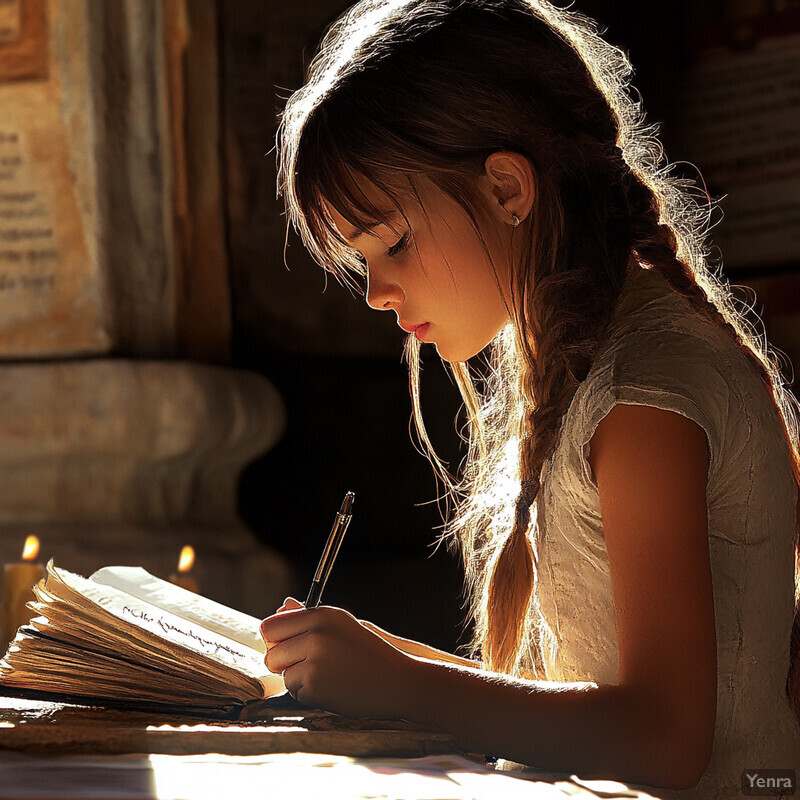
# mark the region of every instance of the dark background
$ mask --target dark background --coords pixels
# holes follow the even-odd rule
[[[353,521],[324,598],[395,631],[452,650],[464,637],[460,571],[456,559],[443,547],[433,549],[441,518],[435,501],[438,490],[429,465],[410,443],[407,372],[400,360],[403,333],[395,326],[394,315],[375,314],[333,282],[325,289],[324,275],[310,261],[293,232],[286,238],[285,221],[275,190],[274,135],[283,100],[302,83],[302,73],[323,31],[350,4],[328,0],[239,0],[219,4],[221,97],[225,133],[226,207],[234,305],[234,365],[262,372],[276,384],[286,402],[289,428],[279,445],[247,469],[241,482],[240,513],[261,538],[287,555],[297,567],[298,593],[304,594],[337,507],[347,489],[357,494]],[[661,137],[669,160],[681,160],[681,135],[676,121],[680,103],[680,83],[698,36],[702,37],[709,23],[716,31],[738,14],[742,3],[579,0],[576,9],[600,21],[607,30],[604,37],[628,52],[636,70],[634,83],[642,94],[650,121],[661,123]],[[462,455],[454,421],[461,402],[432,349],[424,355],[423,400],[429,432],[442,455],[456,468]],[[777,4],[755,3],[764,12]]]

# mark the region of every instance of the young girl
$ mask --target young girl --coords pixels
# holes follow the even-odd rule
[[[331,27],[308,71],[307,83],[288,100],[279,131],[279,184],[289,219],[316,260],[347,283],[365,280],[368,305],[393,312],[407,332],[414,414],[421,439],[430,447],[419,412],[419,343],[432,343],[457,378],[469,417],[469,455],[459,481],[450,483],[455,506],[446,529],[463,554],[474,617],[474,662],[396,637],[335,607],[306,610],[293,600],[262,623],[269,665],[301,702],[347,715],[405,718],[446,729],[466,748],[542,768],[663,788],[657,794],[707,798],[740,796],[744,770],[800,769],[800,629],[796,601],[796,514],[800,473],[796,402],[785,386],[776,356],[745,316],[721,274],[707,266],[708,202],[697,202],[694,184],[670,174],[655,134],[629,91],[630,64],[622,52],[603,41],[591,20],[539,0],[362,0]]]

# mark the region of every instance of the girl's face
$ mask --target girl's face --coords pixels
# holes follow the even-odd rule
[[[377,208],[394,211],[388,225],[380,225],[361,235],[329,204],[325,204],[337,229],[344,239],[366,259],[368,276],[367,303],[376,310],[395,312],[399,326],[417,336],[421,341],[434,343],[441,357],[448,362],[464,361],[481,352],[509,321],[510,250],[511,226],[495,221],[481,222],[482,234],[495,266],[493,270],[479,237],[462,208],[428,180],[419,180],[417,186],[422,208],[415,202],[406,204],[407,223],[385,194],[358,178],[358,186]]]

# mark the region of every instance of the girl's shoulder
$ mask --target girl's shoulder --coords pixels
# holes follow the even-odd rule
[[[754,365],[723,328],[697,313],[688,300],[673,291],[661,274],[651,270],[630,274],[623,288],[605,341],[598,351],[587,377],[578,388],[564,421],[567,436],[581,444],[587,443],[600,422],[616,403],[651,406],[679,413],[700,425],[707,434],[713,469],[724,443],[731,446],[731,437],[748,435],[756,416],[770,439],[780,435],[780,423],[766,389]]]
[[[656,269],[641,268],[629,271],[614,312],[609,332],[609,341],[617,340],[634,332],[665,330],[682,330],[697,335],[722,334],[721,338],[731,340],[721,328],[698,313],[688,300],[673,290],[663,275]]]
[[[721,326],[701,315],[688,300],[673,290],[657,270],[641,269],[629,274],[619,298],[605,342],[596,355],[590,375],[602,374],[612,385],[637,384],[671,385],[700,393],[710,390],[721,379],[731,391],[755,379],[762,383],[754,364]]]

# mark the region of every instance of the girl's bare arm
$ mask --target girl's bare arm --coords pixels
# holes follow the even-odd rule
[[[716,649],[705,492],[708,466],[707,438],[700,427],[678,414],[644,406],[617,405],[600,423],[593,439],[589,459],[598,487],[613,589],[619,649],[619,683],[612,685],[521,680],[406,652],[338,608],[323,608],[278,614],[264,621],[261,628],[268,645],[267,666],[283,673],[288,688],[302,702],[350,715],[405,718],[448,730],[465,749],[500,756],[550,770],[672,788],[695,786],[708,764],[712,748],[716,709]]]
[[[711,758],[716,712],[716,650],[712,584],[708,549],[706,489],[708,454],[705,434],[699,426],[680,415],[645,406],[617,405],[599,425],[591,444],[590,464],[598,484],[616,613],[619,651],[619,684],[524,682],[455,667],[420,662],[408,670],[417,689],[406,714],[454,732],[465,747],[552,769],[674,788],[695,786]]]

